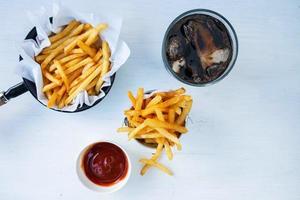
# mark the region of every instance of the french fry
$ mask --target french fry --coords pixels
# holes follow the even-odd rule
[[[143,177],[145,175],[148,170],[151,166],[147,164],[144,164],[143,168],[142,168],[140,173]]]
[[[187,91],[182,87],[176,90],[175,91],[176,94],[179,95],[183,94]]]
[[[98,77],[94,78],[95,79],[91,82],[89,84],[86,89],[88,90],[95,87],[98,80],[97,78]]]
[[[134,129],[134,130],[130,132],[129,137],[128,135],[129,140],[133,138],[134,138],[135,135],[144,128],[146,127],[146,123],[145,122],[141,124]]]
[[[118,132],[129,132],[134,130],[134,128],[124,127],[120,127],[122,128],[118,128],[117,131]]]
[[[187,116],[191,109],[192,105],[192,100],[187,102],[187,106],[184,108],[183,109],[182,113],[180,115],[176,120],[176,123],[181,125],[182,124],[183,124]]]
[[[55,58],[57,60],[59,60],[65,57],[65,56],[62,52],[58,54]],[[53,60],[49,63],[50,67],[53,63]]]
[[[64,107],[65,105],[65,101],[67,97],[67,93],[65,93],[61,99],[58,105],[59,110],[60,109]]]
[[[96,50],[90,47],[84,43],[80,40],[78,40],[77,43],[78,46],[86,53],[91,57],[93,58],[96,54]]]
[[[73,87],[75,86],[81,82],[86,78],[92,73],[93,73],[94,70],[95,72],[96,66],[94,66],[90,68],[84,72],[72,82],[70,86]]]
[[[171,160],[173,159],[173,154],[168,141],[166,139],[164,142],[164,145],[168,159]]]
[[[161,135],[168,139],[176,144],[179,144],[180,145],[179,139],[164,129],[162,128],[155,128]]]
[[[102,43],[102,49],[103,59],[105,60],[109,60],[110,54],[111,53],[110,50],[108,42],[104,41]]]
[[[47,56],[48,55],[46,55],[39,55],[35,57],[35,60],[39,63],[43,61],[43,59],[44,61]]]
[[[143,100],[144,96],[144,90],[143,88],[139,88],[137,94],[136,100],[135,109],[136,110],[138,111],[142,109]]]
[[[68,62],[76,58],[82,57],[86,55],[85,53],[80,53],[78,54],[72,54],[63,58],[58,61],[62,64],[63,64]]]
[[[148,108],[159,103],[162,99],[163,98],[159,95],[157,95],[147,104],[146,108]]]
[[[52,43],[64,37],[70,33],[75,27],[79,25],[79,22],[78,22],[74,20],[72,21],[71,21],[63,31],[59,33],[54,35],[54,36],[49,37],[50,42]]]
[[[168,119],[169,123],[174,123],[175,121],[175,110],[171,108],[168,113]]]
[[[103,58],[103,67],[102,65],[103,71],[102,69],[100,77],[96,85],[96,91],[98,94],[103,83],[103,77],[109,70],[109,66],[110,64],[109,59],[110,55],[110,51],[108,43],[105,41],[104,40],[102,44]]]
[[[90,45],[94,43],[96,41],[97,41],[98,34],[106,29],[107,29],[108,25],[104,23],[102,24],[100,24],[93,29],[91,34],[89,36],[85,43],[88,45]]]
[[[60,61],[54,60],[54,63],[58,71],[58,72],[62,79],[65,85],[67,92],[69,89],[69,81],[66,75],[66,74],[63,69],[60,63],[58,62]]]
[[[78,48],[74,49],[69,53],[74,54],[80,54],[85,52],[81,49],[79,48]]]
[[[84,30],[86,31],[92,28],[91,24],[86,23],[88,24],[84,24]]]
[[[171,108],[174,109],[176,114],[179,115],[182,113],[182,109],[180,107],[176,106]]]
[[[102,23],[98,25],[94,28],[99,32],[97,33],[100,33],[106,29],[108,28],[108,24],[104,23]]]
[[[66,69],[65,73],[68,74],[69,74],[78,69],[84,66],[89,63],[93,63],[93,60],[89,57],[87,58],[86,58],[78,63]]]
[[[82,60],[81,58],[76,58],[72,60],[71,60],[66,63],[65,63],[62,65],[63,69],[67,68],[76,64]],[[58,74],[58,70],[57,72],[56,67],[54,63],[54,62],[50,65],[49,70],[49,72],[51,72],[55,71],[56,74]],[[60,60],[59,62],[61,63]],[[59,60],[58,58],[57,60]]]
[[[57,99],[56,100],[56,101],[57,106],[64,95],[66,91],[66,87],[64,86],[62,86],[57,93],[58,95]]]
[[[182,150],[182,145],[180,144],[176,144],[177,150],[180,151]]]
[[[102,40],[99,35],[99,33],[95,39],[95,41],[93,41],[93,42],[90,46],[96,49],[102,49]]]
[[[133,110],[128,110],[123,113],[127,116],[139,116],[141,113],[141,111]]]
[[[46,92],[59,86],[57,83],[51,82],[53,83],[50,83],[44,86],[42,91],[45,92]]]
[[[75,92],[79,86],[80,85],[76,85],[76,86],[70,88],[70,91],[69,89],[68,94],[71,94]]]
[[[84,59],[81,58],[76,58],[64,64],[63,68],[66,69],[78,64],[80,62]],[[51,66],[50,69],[51,71]]]
[[[65,103],[66,105],[70,103],[77,95],[80,92],[85,89],[88,85],[95,77],[101,73],[101,68],[98,67],[89,77],[85,79],[75,91],[69,95],[70,96],[66,99]]]
[[[138,127],[141,123],[138,122],[129,118],[127,118],[130,125],[130,126],[134,127]]]
[[[87,90],[86,88],[86,90],[89,96],[95,96],[96,94],[95,90],[93,89],[95,88],[91,88]]]
[[[173,97],[157,105],[159,108],[164,108],[172,105],[177,103],[178,102],[182,99],[182,96],[177,96]]]
[[[54,105],[58,97],[58,93],[56,92],[58,92],[58,88],[56,88],[49,99],[47,105],[48,108],[52,108]]]
[[[128,96],[131,102],[133,107],[135,106],[136,102],[136,100],[131,91],[128,91]]]
[[[104,81],[103,78],[104,75],[108,72],[109,68],[109,62],[105,61],[103,61],[103,67],[102,67],[103,69],[99,77],[98,81],[96,85],[96,89],[97,93],[99,93],[102,85]]]
[[[136,135],[135,138],[139,139],[154,138],[158,138],[162,137],[161,134],[157,133],[150,133],[148,134]]]
[[[84,73],[93,66],[96,65],[92,62],[87,64],[83,67],[82,72],[83,73]]]
[[[65,38],[71,38],[71,37],[79,35],[84,29],[84,24],[81,24],[78,26],[73,30],[72,31],[70,34],[71,35],[69,35]]]
[[[90,34],[88,38],[85,42],[85,44],[89,46],[95,42],[98,35],[98,31],[95,29],[94,29],[91,34]]]
[[[162,152],[163,146],[163,144],[161,143],[159,143],[156,149],[156,151],[154,155],[152,156],[151,160],[156,161],[160,156]],[[143,176],[151,166],[152,165],[146,164],[145,164],[141,170],[140,174]]]
[[[102,56],[102,51],[99,47],[99,49],[96,54],[93,58],[94,62],[98,62]]]
[[[141,163],[153,166],[168,174],[169,175],[171,175],[172,177],[173,174],[168,168],[161,164],[157,162],[150,159],[151,160],[147,159],[140,159],[140,161]]]
[[[51,75],[49,72],[45,71],[44,70],[43,74],[47,79],[54,83],[55,83],[60,86],[62,83],[61,81]]]
[[[153,128],[149,127],[145,127],[145,128],[141,130],[143,131],[140,131],[139,135],[148,134],[153,133],[157,133]]]
[[[69,81],[70,83],[74,81],[76,78],[82,74],[81,69],[79,69],[75,71],[68,75]]]
[[[156,108],[155,111],[156,114],[158,119],[161,121],[165,121],[164,117],[161,110],[158,108]]]

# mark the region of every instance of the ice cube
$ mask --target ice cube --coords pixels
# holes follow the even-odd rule
[[[181,58],[180,59],[173,62],[172,64],[172,68],[174,72],[179,73],[182,66],[183,67],[184,67],[186,62],[184,58],[183,57]]]
[[[190,20],[185,26],[184,24],[184,29],[185,35],[188,39],[194,46],[197,52],[199,58],[200,58],[203,69],[206,69],[215,64],[218,64],[222,62],[226,62],[229,56],[230,52],[231,51],[227,48],[218,48],[211,33],[209,29],[200,22]]]
[[[221,62],[226,62],[229,56],[230,52],[231,51],[227,48],[223,49],[215,49],[211,54],[203,53],[200,55],[201,61],[203,66],[209,67],[213,65],[223,63]]]
[[[185,44],[184,40],[177,36],[174,36],[170,38],[168,47],[167,48],[167,53],[170,59],[172,60],[176,60],[183,56],[184,54]]]

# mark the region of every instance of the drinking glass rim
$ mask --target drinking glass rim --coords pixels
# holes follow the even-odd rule
[[[183,13],[178,16],[171,22],[166,31],[163,39],[162,46],[162,56],[163,62],[167,71],[173,75],[176,79],[184,83],[192,86],[201,87],[212,85],[218,82],[227,76],[232,69],[237,59],[238,51],[238,42],[237,35],[233,27],[229,21],[222,15],[214,11],[207,9],[193,9]],[[172,69],[166,57],[166,46],[167,36],[171,28],[182,18],[194,14],[201,14],[210,16],[217,19],[218,20],[225,26],[230,37],[229,38],[232,45],[232,56],[230,61],[227,67],[223,73],[217,78],[209,82],[205,83],[193,83],[183,79],[178,76]]]

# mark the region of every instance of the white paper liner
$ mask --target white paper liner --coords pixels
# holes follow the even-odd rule
[[[102,86],[101,91],[98,96],[89,96],[87,92],[85,91],[80,92],[74,100],[72,104],[61,109],[58,109],[55,105],[54,109],[66,111],[75,111],[79,105],[80,108],[84,104],[91,106],[99,99],[103,98],[105,94],[102,90],[102,88],[111,85],[110,78],[126,61],[130,54],[130,50],[126,43],[119,39],[122,21],[120,17],[109,15],[111,14],[105,14],[101,11],[100,15],[78,13],[64,6],[56,4],[53,4],[53,9],[48,14],[46,9],[43,7],[35,13],[28,13],[29,21],[36,27],[37,33],[37,42],[31,39],[29,40],[24,40],[21,45],[21,51],[20,53],[23,59],[16,68],[16,73],[29,80],[35,82],[36,86],[38,100],[46,106],[48,101],[43,92],[42,93],[43,83],[42,74],[40,65],[34,60],[34,56],[38,55],[42,50],[44,48],[50,46],[50,42],[48,36],[51,32],[56,32],[60,31],[62,26],[66,25],[73,19],[86,23],[91,23],[94,27],[100,23],[107,23],[110,27],[101,33],[101,38],[107,41],[111,50],[111,69],[103,78],[104,82]],[[53,23],[51,24],[48,17],[53,17]]]

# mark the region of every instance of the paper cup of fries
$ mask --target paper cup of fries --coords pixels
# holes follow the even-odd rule
[[[37,35],[35,39],[24,40],[22,44],[21,56],[23,59],[20,63],[17,69],[17,73],[23,77],[35,83],[36,87],[37,99],[42,103],[52,109],[70,112],[73,112],[84,105],[90,107],[92,106],[106,95],[103,88],[112,86],[111,78],[116,72],[126,61],[130,55],[130,51],[125,42],[119,39],[120,30],[122,21],[120,17],[105,15],[103,12],[98,15],[77,13],[63,6],[55,4],[51,13],[47,13],[43,8],[39,14],[29,13],[30,19],[36,29]]]

